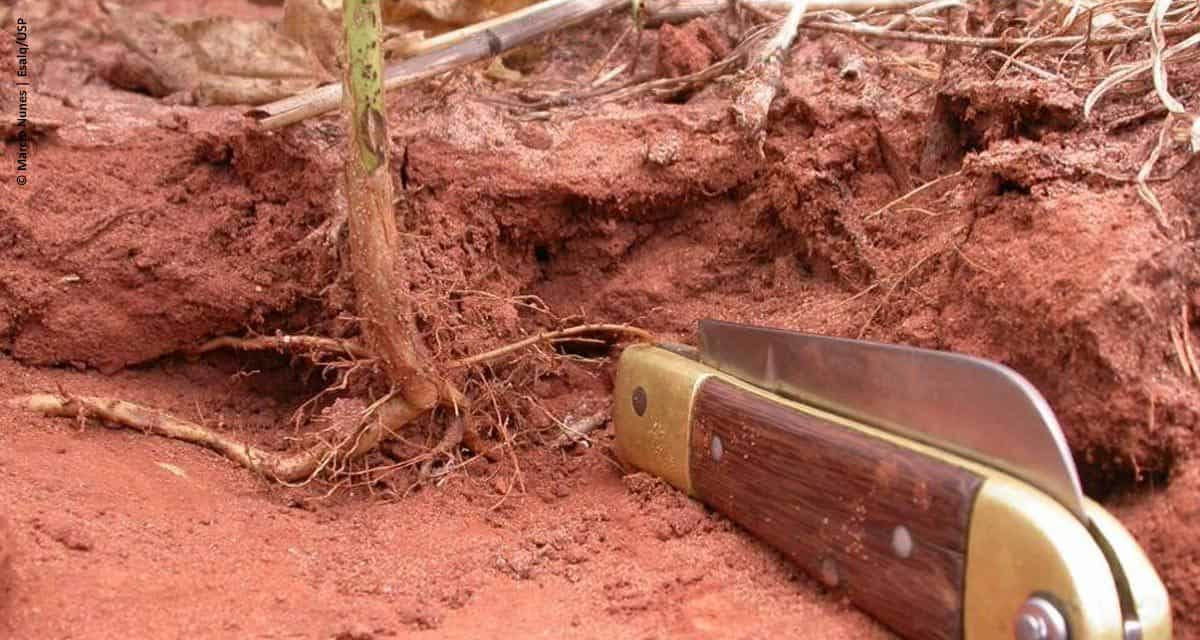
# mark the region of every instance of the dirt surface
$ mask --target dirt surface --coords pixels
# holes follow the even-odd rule
[[[951,62],[940,83],[839,36],[802,37],[786,67],[784,94],[773,109],[762,156],[730,126],[731,84],[721,81],[662,102],[645,99],[558,112],[545,119],[515,117],[498,99],[587,75],[627,24],[617,15],[558,35],[521,54],[522,82],[489,80],[482,64],[391,96],[393,163],[414,287],[426,295],[419,320],[440,359],[478,353],[546,325],[546,314],[529,308],[535,295],[557,316],[638,324],[667,339],[691,342],[697,319],[712,317],[966,352],[1002,361],[1028,377],[1046,396],[1062,422],[1088,492],[1114,510],[1148,552],[1172,594],[1178,638],[1200,638],[1200,463],[1196,441],[1200,393],[1180,365],[1170,332],[1186,313],[1188,339],[1200,346],[1200,264],[1194,232],[1199,166],[1154,187],[1175,229],[1164,233],[1129,183],[1158,128],[1154,121],[1112,124],[1140,104],[1128,96],[1085,122],[1080,93],[1012,72],[994,81],[994,65],[970,56]],[[33,417],[0,404],[0,636],[22,638],[170,637],[372,638],[428,631],[448,637],[758,637],[869,638],[888,634],[729,523],[643,475],[624,475],[611,458],[607,430],[590,449],[558,452],[553,420],[595,412],[611,388],[611,353],[587,353],[498,372],[530,399],[495,403],[517,435],[514,459],[473,461],[434,486],[410,491],[411,469],[399,469],[385,488],[273,487],[205,450],[136,433]],[[43,45],[34,62],[35,149],[28,186],[0,186],[0,398],[55,389],[132,399],[279,449],[289,446],[291,412],[321,387],[320,375],[273,356],[181,357],[178,352],[211,336],[249,331],[350,335],[356,329],[335,204],[343,133],[333,115],[276,133],[259,132],[234,108],[190,106],[119,89],[120,51],[94,4],[18,2]],[[719,20],[646,32],[644,67],[675,77],[717,60],[731,43]],[[202,10],[246,17],[276,17],[277,6],[229,0]],[[201,11],[191,3],[162,1],[138,5],[183,16]],[[880,210],[913,187],[941,176],[938,186],[904,204]],[[0,42],[0,73],[12,75],[12,42]],[[413,427],[414,447],[438,435],[424,422]],[[499,438],[499,426],[482,417],[487,437]],[[16,145],[6,132],[5,163]]]
[[[821,595],[774,553],[750,542],[728,523],[643,475],[623,479],[598,450],[567,458],[536,451],[523,457],[528,496],[512,496],[501,505],[487,469],[450,479],[445,485],[387,503],[349,492],[321,500],[322,491],[274,489],[208,452],[144,436],[5,414],[0,420],[0,494],[12,525],[13,588],[0,629],[12,638],[237,637],[272,638],[394,637],[427,630],[448,638],[511,637],[645,638],[649,635],[722,635],[734,628],[747,637],[774,637],[804,627],[816,638],[887,637],[862,616]],[[173,363],[96,380],[93,375],[27,369],[3,363],[4,393],[57,382],[91,393],[129,394],[180,413],[227,404],[213,398],[226,395],[240,408],[223,416],[228,420],[253,415],[283,419],[279,406],[262,402],[210,366]]]

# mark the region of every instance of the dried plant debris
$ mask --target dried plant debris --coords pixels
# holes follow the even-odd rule
[[[1125,16],[1125,21],[1144,21],[1149,31],[1149,57],[1112,67],[1105,78],[1089,93],[1084,104],[1085,117],[1091,117],[1100,102],[1121,85],[1150,76],[1154,95],[1167,115],[1161,126],[1156,144],[1152,146],[1136,177],[1138,194],[1154,212],[1158,223],[1165,231],[1171,227],[1161,204],[1147,183],[1160,159],[1176,142],[1183,143],[1188,154],[1200,152],[1200,115],[1194,109],[1190,110],[1170,92],[1167,65],[1194,60],[1200,50],[1200,32],[1168,46],[1165,28],[1194,23],[1200,15],[1200,6],[1180,0],[1155,0],[1147,11],[1141,7]]]
[[[284,4],[284,17],[278,29],[283,36],[301,45],[308,53],[314,66],[322,70],[330,77],[337,77],[344,63],[344,56],[341,50],[341,15],[340,0],[287,0]]]
[[[114,36],[128,48],[117,64],[106,70],[107,79],[119,86],[189,103],[259,105],[285,98],[336,79],[340,65],[340,0],[286,0],[283,20],[277,25],[269,21],[236,19],[222,16],[180,20],[111,3],[101,4],[112,19]],[[385,3],[386,51],[397,56],[410,55],[429,36],[508,13],[534,3],[529,0],[481,0],[470,2],[439,0],[391,0]]]
[[[534,3],[533,0],[386,0],[382,3],[385,24],[395,24],[415,21],[423,18],[444,23],[449,27],[468,25],[494,18],[498,16],[518,10]]]
[[[458,28],[489,20],[534,4],[534,0],[383,0],[381,9],[384,21],[383,42],[385,57],[389,59],[409,57],[425,51],[423,43],[433,37]],[[333,60],[339,52],[341,0],[285,0],[284,34],[299,42],[315,54],[325,67],[336,75],[336,69],[324,64],[326,60]],[[325,37],[322,32],[314,43],[308,30],[324,32],[327,23],[335,28],[334,38]]]
[[[129,50],[108,76],[117,85],[148,92],[157,97],[182,96],[184,101],[194,101],[200,104],[262,104],[311,88],[330,79],[328,71],[315,62],[303,45],[285,36],[271,23],[217,16],[191,20],[175,20],[152,12],[130,9],[111,3],[102,6],[111,17],[115,35]]]

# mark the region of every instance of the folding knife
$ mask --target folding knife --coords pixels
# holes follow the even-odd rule
[[[856,606],[903,637],[915,640],[1166,640],[1172,636],[1168,594],[1148,559],[1127,531],[1099,505],[1084,497],[1065,438],[1048,404],[1026,379],[999,364],[962,355],[713,321],[701,321],[699,350],[679,345],[636,345],[625,350],[617,367],[613,420],[618,454],[627,464],[658,476],[720,512],[783,553],[828,588],[845,594]]]

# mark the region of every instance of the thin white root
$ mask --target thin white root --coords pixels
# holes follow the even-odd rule
[[[219,453],[228,459],[269,479],[288,484],[307,482],[325,468],[336,468],[371,451],[384,436],[421,414],[396,396],[380,405],[372,415],[367,415],[352,433],[344,434],[338,445],[317,444],[297,453],[283,455],[263,450],[196,424],[132,403],[108,398],[46,394],[35,394],[6,401],[12,406],[46,416],[97,420],[207,447]]]
[[[894,199],[878,209],[864,216],[863,220],[869,220],[879,216],[896,206],[903,203],[920,194],[938,185],[950,182],[955,182],[963,176],[961,170],[931,180],[911,190],[899,197]]]
[[[653,336],[648,332],[642,329],[625,325],[611,324],[585,324],[561,330],[541,333],[493,350],[451,362],[446,367],[450,369],[461,368],[493,361],[504,357],[518,350],[541,343],[550,343],[560,339],[591,333],[609,333],[628,336],[642,342],[648,342],[653,340]]]

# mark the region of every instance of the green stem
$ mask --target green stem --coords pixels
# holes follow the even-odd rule
[[[351,104],[352,150],[368,176],[387,164],[387,150],[386,119],[383,114],[382,55],[380,41],[382,19],[378,0],[344,0],[344,25],[348,57],[347,83]]]

